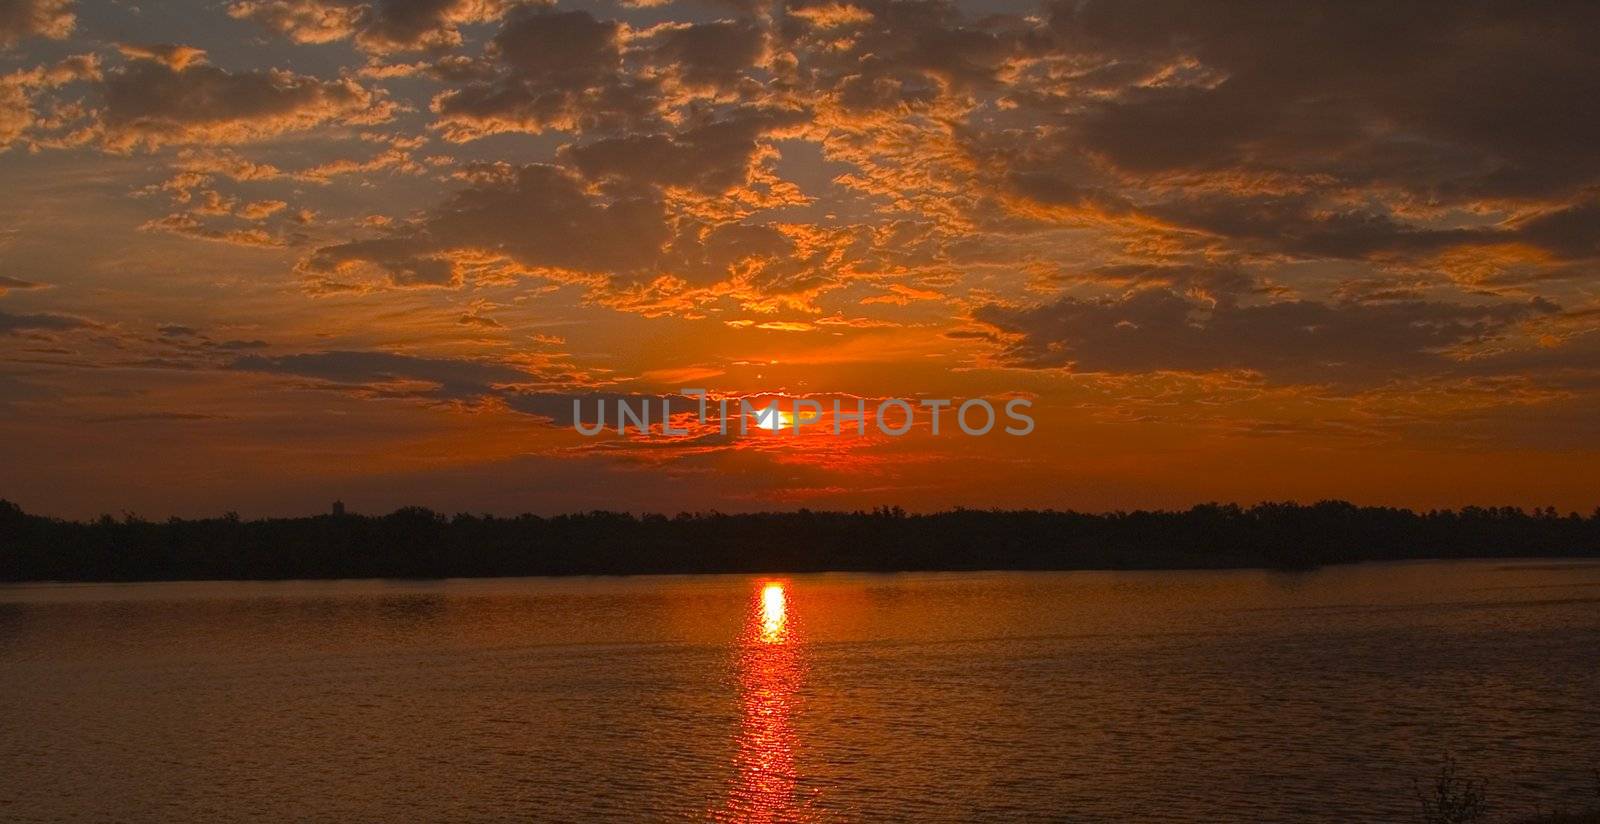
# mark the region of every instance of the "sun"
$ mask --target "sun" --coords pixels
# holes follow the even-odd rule
[[[767,406],[755,411],[755,424],[758,428],[773,431],[777,431],[794,426],[793,414],[779,409],[777,400]]]
[[[795,430],[796,417],[793,412],[781,409],[779,400],[774,400],[766,406],[753,411],[756,428],[773,431]],[[819,413],[807,409],[801,411],[800,425],[805,425],[813,423],[819,419]]]

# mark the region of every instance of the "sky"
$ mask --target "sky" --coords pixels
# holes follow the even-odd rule
[[[662,0],[520,3],[497,0],[0,0],[0,496],[45,515],[285,515],[325,511],[334,498],[372,514],[415,503],[448,512],[1028,507],[1104,510],[1329,498],[1421,508],[1508,504],[1591,511],[1600,496],[1600,49],[1600,4],[928,0]],[[1031,402],[1032,433],[969,436],[922,413],[906,437],[830,432],[831,413],[799,433],[731,433],[687,419],[686,387],[734,400],[985,399]],[[578,435],[571,401],[666,398],[689,432]]]

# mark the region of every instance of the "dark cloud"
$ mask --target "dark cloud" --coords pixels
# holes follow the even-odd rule
[[[1000,353],[1002,363],[1029,368],[1068,368],[1077,372],[1137,373],[1162,371],[1197,372],[1248,370],[1291,382],[1366,382],[1450,367],[1449,350],[1493,340],[1513,331],[1518,322],[1555,313],[1559,308],[1541,300],[1473,305],[1416,301],[1332,304],[1299,300],[1250,305],[1202,302],[1163,288],[1150,288],[1116,299],[1088,300],[1066,297],[1052,303],[1023,309],[987,304],[973,312],[974,319],[993,328],[1006,343]]]
[[[499,132],[590,129],[610,130],[650,121],[655,111],[655,84],[623,72],[621,25],[614,20],[599,20],[587,11],[557,12],[544,7],[524,6],[509,14],[489,48],[501,70],[493,80],[473,82],[440,95],[432,102],[441,128],[450,140],[468,140]]]
[[[531,388],[542,376],[516,366],[491,361],[427,357],[376,351],[326,351],[280,356],[242,356],[231,363],[234,370],[300,377],[324,382],[330,388],[356,392],[366,396],[444,402],[476,403],[493,400],[516,412],[542,418],[557,426],[572,426],[574,419],[574,401],[578,401],[584,423],[597,422],[604,405],[607,425],[616,426],[616,402],[624,400],[637,410],[641,402],[648,402],[652,421],[659,424],[664,402],[675,415],[699,410],[699,399],[678,395],[642,395],[592,391],[554,392]]]
[[[1556,258],[1581,260],[1600,257],[1600,201],[1592,200],[1554,206],[1520,221],[1486,226],[1458,227],[1420,226],[1379,208],[1328,209],[1311,196],[1257,196],[1220,194],[1176,199],[1147,207],[1145,215],[1176,227],[1214,235],[1232,242],[1238,250],[1286,252],[1305,258],[1359,259],[1373,257],[1426,255],[1457,247],[1513,243],[1536,247]]]
[[[698,413],[700,399],[676,394],[648,395],[602,392],[555,393],[538,392],[507,393],[504,399],[508,408],[518,412],[546,419],[556,426],[571,427],[577,420],[591,426],[602,422],[613,431],[618,423],[617,403],[626,403],[634,413],[647,405],[651,425],[660,425],[664,407],[673,415]],[[717,406],[715,402],[708,402],[707,411],[708,421],[716,414]]]
[[[456,27],[459,22],[476,21],[489,18],[502,4],[480,0],[381,0],[365,7],[358,20],[357,41],[367,50],[379,52],[425,48],[444,48],[459,45],[461,37]]]
[[[587,11],[560,12],[532,6],[520,8],[510,16],[492,41],[492,47],[499,60],[520,78],[538,86],[563,87],[599,82],[621,67],[620,23],[613,20],[599,20]]]
[[[1499,238],[1493,228],[1423,228],[1401,220],[1384,211],[1369,208],[1323,209],[1313,196],[1246,195],[1217,194],[1177,199],[1147,207],[1146,214],[1172,226],[1216,236],[1236,244],[1232,247],[1244,251],[1286,251],[1302,257],[1356,259],[1382,253],[1428,254],[1453,245],[1493,242]]]
[[[120,150],[177,143],[235,143],[317,126],[336,119],[343,123],[376,123],[390,117],[390,106],[374,93],[349,80],[324,80],[280,70],[230,72],[202,62],[190,62],[179,70],[161,60],[137,59],[122,69],[107,73],[102,84],[105,106],[102,116],[108,146]]]
[[[588,177],[615,180],[631,184],[650,184],[688,188],[707,194],[716,194],[746,183],[762,137],[772,131],[806,122],[806,112],[752,109],[734,112],[725,119],[690,128],[675,134],[642,134],[607,139],[565,149],[562,155]]]
[[[401,382],[419,382],[432,387],[416,391],[417,396],[453,400],[467,400],[493,394],[499,386],[528,382],[534,377],[524,370],[504,364],[464,359],[426,357],[376,351],[326,351],[278,356],[248,355],[233,360],[232,368],[236,370],[294,376],[324,381],[339,387],[374,387]]]
[[[466,141],[501,132],[541,132],[549,130],[617,134],[643,129],[660,131],[673,121],[667,110],[703,102],[733,93],[764,97],[755,69],[766,51],[764,32],[748,20],[661,25],[644,34],[629,31],[620,21],[598,18],[587,10],[563,11],[529,4],[511,11],[488,47],[489,64],[477,61],[435,65],[434,73],[451,75],[462,84],[439,95],[433,101],[439,127],[449,140]]]
[[[1082,283],[1118,287],[1136,287],[1164,286],[1175,292],[1198,296],[1221,302],[1231,302],[1250,296],[1274,295],[1279,289],[1262,281],[1259,277],[1235,266],[1167,263],[1163,264],[1113,264],[1064,272],[1054,278],[1063,284]]]
[[[715,21],[717,22],[671,26],[657,34],[650,46],[652,63],[670,68],[683,83],[721,90],[731,89],[748,76],[748,72],[760,60],[765,48],[764,33],[750,21]]]
[[[447,256],[448,248],[431,239],[417,235],[393,235],[385,238],[355,241],[320,248],[302,264],[308,272],[324,275],[341,274],[356,266],[369,265],[382,271],[393,285],[405,287],[418,286],[448,286],[458,284],[460,279],[455,266]]]
[[[1600,135],[1600,113],[1582,102],[1600,97],[1600,57],[1587,41],[1600,22],[1600,8],[1590,3],[1511,4],[1305,2],[1289,8],[1268,2],[1229,3],[1225,8],[1189,0],[1061,2],[1053,4],[1049,22],[1066,53],[1103,62],[1141,65],[1141,77],[1163,77],[1094,102],[1072,121],[1072,133],[1085,149],[1139,174],[1240,169],[1324,176],[1348,185],[1391,185],[1439,197],[1507,196],[1562,197],[1600,175],[1600,158],[1592,149]]]
[[[3,295],[12,290],[35,290],[47,288],[45,284],[27,281],[6,276],[0,276],[0,295]]]
[[[1028,232],[1027,223],[1084,227],[1102,232],[1155,263],[1177,252],[1230,259],[1363,261],[1381,266],[1429,267],[1464,282],[1520,283],[1586,277],[1577,264],[1600,257],[1600,222],[1594,205],[1600,185],[1600,109],[1577,102],[1600,96],[1600,59],[1583,34],[1600,23],[1600,8],[1588,3],[1494,4],[1241,3],[1220,7],[1188,0],[1063,0],[1048,4],[1048,49],[1027,38],[1014,73],[1001,79],[1001,111],[975,110],[956,135],[985,185],[1006,208],[997,212],[981,197],[962,205],[972,222],[990,232]]]
[[[447,49],[461,44],[460,25],[496,19],[509,4],[498,0],[237,0],[228,7],[231,16],[255,22],[270,30],[302,43],[323,43],[352,37],[363,50],[375,53]]]
[[[1571,259],[1585,259],[1600,258],[1600,197],[1566,207],[1554,209],[1533,216],[1519,223],[1514,230],[1514,236],[1519,240],[1542,248],[1556,255]]]
[[[503,324],[491,317],[476,314],[466,313],[459,315],[456,322],[460,325],[477,327],[487,329],[500,329],[505,328]]]
[[[1006,183],[1008,189],[1037,203],[1046,205],[1067,207],[1074,210],[1112,215],[1123,215],[1132,213],[1132,204],[1124,197],[1103,184],[1091,184],[1072,180],[1058,172],[1016,171],[1008,176]]]
[[[12,333],[36,331],[43,332],[66,331],[80,329],[99,328],[99,324],[84,318],[64,314],[48,313],[19,314],[0,312],[0,333]]]
[[[203,413],[185,412],[158,412],[138,412],[91,416],[83,418],[84,422],[97,424],[114,423],[226,420],[230,416]]]
[[[531,164],[492,181],[459,191],[422,221],[383,238],[320,248],[305,264],[313,272],[334,273],[353,264],[368,263],[383,269],[397,284],[447,284],[456,278],[451,260],[458,253],[501,255],[524,267],[594,273],[631,273],[651,267],[671,232],[662,203],[650,197],[632,196],[610,198],[591,194],[573,177],[554,166]]]
[[[789,4],[779,30],[803,77],[819,91],[838,93],[840,101],[851,109],[885,109],[926,104],[949,92],[967,93],[996,87],[1009,62],[1036,51],[1042,44],[1022,18],[994,15],[975,22],[966,20],[955,4],[936,0],[879,0],[843,5],[828,0]]]

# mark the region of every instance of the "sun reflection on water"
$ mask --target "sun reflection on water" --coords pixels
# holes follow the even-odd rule
[[[788,622],[786,593],[782,583],[768,583],[761,590],[760,624],[759,637],[761,642],[769,644],[783,643],[786,639]]]
[[[796,752],[797,744],[792,718],[803,673],[803,663],[785,585],[779,581],[762,584],[745,628],[738,659],[740,719],[735,766],[736,772],[725,810],[715,818],[726,821],[756,822],[803,821],[810,819],[797,788]]]

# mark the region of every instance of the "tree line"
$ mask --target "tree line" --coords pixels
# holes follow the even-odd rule
[[[550,517],[443,514],[412,506],[381,516],[340,515],[242,520],[232,513],[215,518],[151,521],[128,515],[80,522],[30,515],[0,499],[0,580],[122,581],[404,577],[419,578],[736,572],[1133,569],[1266,567],[1291,569],[1376,560],[1565,556],[1600,557],[1600,509],[1586,516],[1508,507],[1426,511],[1358,506],[1344,502],[1199,505],[1186,510],[1113,512],[957,510],[913,515],[895,506],[854,512],[799,511],[749,514],[683,513],[673,517],[600,511]]]

